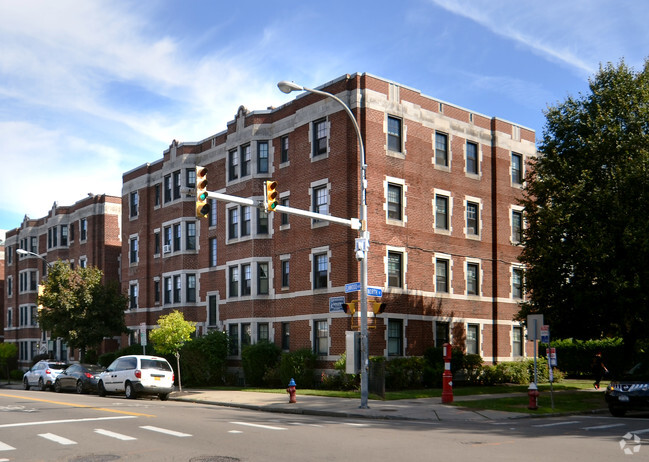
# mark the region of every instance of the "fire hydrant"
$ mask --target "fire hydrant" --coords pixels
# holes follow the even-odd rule
[[[287,392],[289,395],[289,403],[296,403],[296,384],[293,378],[292,377],[288,385]]]
[[[539,409],[538,408],[538,400],[539,392],[535,383],[531,383],[528,389],[528,394],[529,400],[528,409],[533,410]]]

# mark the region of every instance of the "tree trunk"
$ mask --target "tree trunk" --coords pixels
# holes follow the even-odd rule
[[[85,358],[86,348],[84,347],[80,347],[82,348],[79,348],[80,353],[79,360],[80,363],[84,363],[85,362]]]
[[[182,392],[181,375],[179,358],[180,356],[179,352],[176,352],[175,354],[177,361],[178,380],[179,387],[179,391]]]

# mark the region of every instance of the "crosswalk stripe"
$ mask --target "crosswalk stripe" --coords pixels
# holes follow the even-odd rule
[[[16,450],[15,449],[15,448],[9,445],[2,442],[0,442],[0,451]]]
[[[193,435],[189,434],[175,431],[157,427],[153,426],[140,426],[140,428],[152,431],[179,437],[190,437]]]
[[[101,429],[95,429],[94,431],[95,433],[114,438],[125,441],[136,440],[137,438],[125,435],[107,430]]]
[[[582,429],[587,431],[592,430],[596,430],[612,428],[621,426],[625,426],[625,424],[623,423],[620,423],[616,424],[612,424],[595,426],[587,427],[583,427]]]
[[[551,427],[555,426],[568,425],[580,423],[579,421],[568,421],[564,422],[559,422],[544,424],[533,425],[533,427]]]
[[[272,426],[242,422],[230,422],[230,423],[238,425],[246,426],[265,429],[274,430],[287,430],[287,428],[281,427]]]
[[[62,445],[73,445],[77,444],[76,442],[60,436],[50,433],[47,433],[43,434],[38,434],[38,436],[42,437],[51,441],[58,443]]]

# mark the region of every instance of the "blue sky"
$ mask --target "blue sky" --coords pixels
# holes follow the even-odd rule
[[[196,142],[223,130],[242,104],[252,111],[282,104],[293,98],[278,91],[276,82],[287,79],[312,88],[347,73],[366,72],[420,90],[425,94],[490,116],[508,119],[537,131],[537,138],[542,137],[545,107],[587,91],[588,80],[602,63],[624,60],[639,71],[649,53],[649,2],[630,0],[556,0],[534,1],[506,0],[407,0],[251,1],[187,0],[25,1],[0,0],[0,205],[0,230],[18,227],[25,215],[35,219],[46,215],[55,201],[60,205],[70,205],[91,193],[121,195],[121,173],[160,158],[173,139]]]

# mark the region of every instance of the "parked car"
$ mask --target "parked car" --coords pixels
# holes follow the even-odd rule
[[[26,391],[32,386],[37,386],[42,392],[53,385],[56,378],[59,374],[69,366],[67,363],[48,360],[41,360],[35,364],[32,368],[25,373],[23,377],[23,386]]]
[[[627,411],[634,410],[649,411],[649,357],[638,363],[631,369],[617,380],[613,380],[607,387],[605,393],[605,399],[608,405],[610,413],[614,416],[621,417],[625,415]]]
[[[89,364],[72,364],[56,377],[53,388],[55,392],[60,392],[66,390],[75,390],[78,394],[97,391],[98,376],[106,369],[102,366]]]
[[[135,399],[140,394],[158,395],[161,400],[167,399],[174,386],[174,372],[166,359],[161,357],[140,355],[121,356],[111,363],[105,371],[101,373],[98,379],[98,392],[100,396],[115,393],[124,393],[128,399]]]

